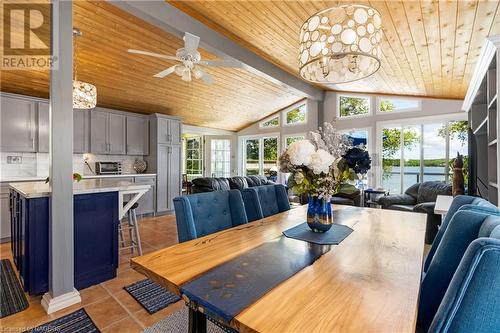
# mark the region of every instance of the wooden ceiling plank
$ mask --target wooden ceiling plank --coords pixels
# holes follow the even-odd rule
[[[439,5],[437,0],[429,1],[421,0],[419,4],[421,9],[423,23],[423,27],[426,39],[427,49],[427,56],[429,60],[433,85],[434,95],[443,95],[443,83],[441,58],[441,42],[440,29],[435,28],[440,26],[439,11]]]

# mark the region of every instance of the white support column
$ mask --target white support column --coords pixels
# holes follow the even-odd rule
[[[42,305],[48,314],[82,301],[74,286],[74,259],[73,224],[73,182],[72,178],[73,168],[73,110],[72,105],[73,43],[72,0],[52,0],[51,36],[51,53],[54,58],[54,67],[51,71],[50,84],[50,180],[51,190],[49,228],[49,292],[42,297]]]

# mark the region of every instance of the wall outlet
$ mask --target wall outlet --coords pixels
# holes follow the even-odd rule
[[[22,156],[7,156],[7,164],[22,164]]]

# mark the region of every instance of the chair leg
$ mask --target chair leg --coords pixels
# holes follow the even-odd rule
[[[119,235],[121,246],[122,247],[124,247],[125,246],[124,235],[122,227],[122,223],[120,220],[118,227],[119,231]]]
[[[134,248],[136,244],[135,242],[134,235],[133,230],[132,232],[133,222],[132,213],[130,209],[128,212],[128,226],[129,226],[128,230],[130,239],[131,249],[131,254],[135,253],[134,252]]]
[[[138,222],[136,213],[135,208],[132,213],[134,225],[135,233],[135,237],[137,244],[138,254],[140,255],[144,254],[142,252],[142,248],[139,230]]]

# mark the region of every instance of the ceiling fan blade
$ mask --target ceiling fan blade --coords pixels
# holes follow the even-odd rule
[[[198,63],[201,65],[217,67],[224,67],[237,68],[241,68],[244,66],[243,65],[240,61],[228,59],[224,59],[226,60],[203,60]]]
[[[154,75],[154,77],[159,78],[163,78],[169,75],[175,71],[175,66],[177,65],[174,65]]]
[[[184,40],[184,48],[187,52],[191,54],[196,52],[200,41],[200,37],[197,36],[189,33],[187,32],[185,32],[185,34],[183,38]]]
[[[205,72],[204,72],[202,77],[201,78],[202,81],[207,84],[210,85],[214,83],[214,81],[213,77],[209,74]]]
[[[155,57],[160,58],[177,61],[181,61],[174,56],[170,56],[146,51],[132,49],[128,49],[128,52],[134,54],[146,55]]]

